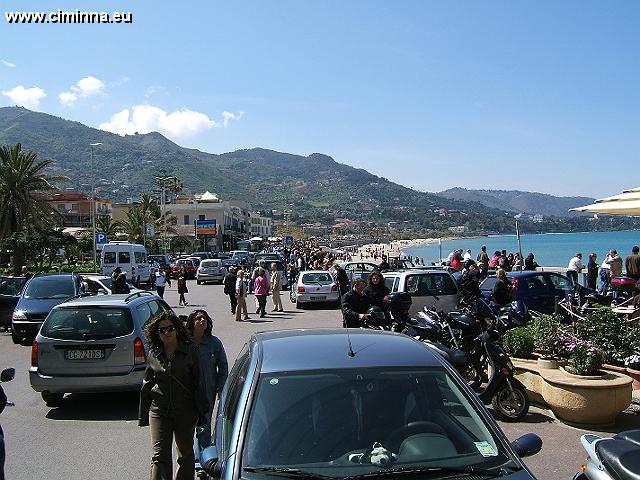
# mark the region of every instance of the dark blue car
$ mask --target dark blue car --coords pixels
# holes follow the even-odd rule
[[[565,298],[568,294],[572,293],[574,288],[570,280],[564,275],[555,272],[533,271],[516,271],[506,273],[512,284],[512,300],[522,300],[529,309],[542,313],[554,313],[556,302]],[[490,297],[494,286],[497,280],[496,276],[489,276],[481,283],[480,288],[486,300]],[[596,292],[579,284],[578,291],[583,304],[585,296]]]

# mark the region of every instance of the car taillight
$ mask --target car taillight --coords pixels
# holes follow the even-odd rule
[[[332,293],[333,291],[337,291],[338,289],[338,288],[336,284],[332,284],[331,289]]]
[[[34,367],[38,367],[38,345],[37,341],[34,340],[32,344],[31,355],[31,366]]]
[[[519,283],[519,279],[515,278],[511,280],[512,292],[512,293],[516,291],[518,289]]]
[[[144,344],[140,338],[136,338],[134,341],[134,365],[142,365],[146,363],[146,356],[144,348]]]
[[[304,286],[298,286],[297,291],[300,292],[305,292],[305,290]]]

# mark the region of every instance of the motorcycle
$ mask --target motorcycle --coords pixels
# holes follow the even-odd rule
[[[581,435],[581,442],[588,456],[586,463],[581,466],[581,471],[574,476],[573,480],[635,480],[640,478],[640,430],[631,430],[619,433],[610,438],[604,438],[591,434]]]
[[[485,405],[491,403],[497,418],[504,421],[518,421],[528,413],[529,402],[524,385],[514,378],[515,368],[502,346],[500,340],[503,333],[517,323],[525,322],[528,317],[525,310],[523,315],[517,316],[514,312],[522,310],[507,309],[480,333],[474,343],[477,349],[481,348],[492,372],[484,389],[478,385],[474,390]],[[472,357],[468,352],[439,343],[437,339],[441,332],[441,325],[435,322],[429,322],[424,317],[412,318],[408,313],[411,302],[410,294],[396,292],[387,295],[382,303],[391,314],[393,319],[393,329],[418,339],[443,352],[442,356],[450,361],[456,370],[464,376],[473,363]]]
[[[5,451],[4,434],[0,426],[0,479],[5,479],[4,473]],[[12,380],[15,376],[15,368],[8,368],[3,370],[0,374],[0,382],[4,383]],[[3,412],[6,406],[14,406],[13,402],[7,400],[6,394],[4,393],[4,389],[0,385],[0,413]]]

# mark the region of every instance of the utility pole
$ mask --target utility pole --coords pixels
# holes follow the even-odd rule
[[[90,203],[91,207],[91,214],[90,214],[92,226],[92,230],[93,260],[93,268],[95,272],[97,269],[97,258],[96,235],[96,209],[95,186],[95,175],[93,157],[94,148],[103,144],[100,142],[90,143],[91,151],[91,199]]]

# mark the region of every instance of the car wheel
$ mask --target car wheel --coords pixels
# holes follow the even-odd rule
[[[296,309],[303,309],[303,305],[299,302],[296,302]]]
[[[196,279],[197,285],[201,285],[202,284],[201,280],[198,279],[197,281]]]
[[[46,405],[50,407],[59,407],[63,404],[64,393],[52,393],[44,391],[46,392],[41,392],[41,396]]]
[[[12,330],[11,334],[12,340],[14,344],[21,344],[22,340],[22,337],[19,336],[14,332]]]

